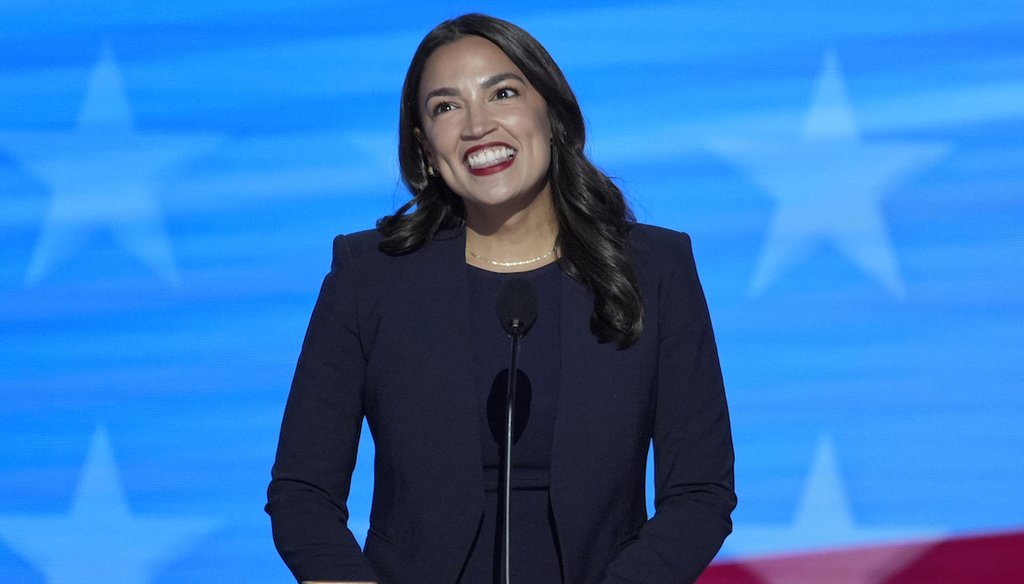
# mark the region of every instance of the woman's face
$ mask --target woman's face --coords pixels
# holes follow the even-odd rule
[[[419,104],[422,126],[417,133],[429,164],[436,169],[449,188],[464,200],[470,220],[476,213],[486,213],[498,207],[512,211],[526,208],[541,195],[550,196],[548,174],[551,152],[551,129],[545,101],[515,64],[493,43],[480,37],[467,36],[440,47],[427,60],[419,87]]]

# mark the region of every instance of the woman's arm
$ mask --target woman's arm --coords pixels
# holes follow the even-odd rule
[[[705,299],[696,271],[688,236],[680,233],[680,240],[674,249],[674,266],[670,277],[663,281],[658,297],[659,363],[654,433],[655,514],[643,527],[637,540],[622,550],[607,569],[605,583],[693,582],[712,560],[732,528],[730,515],[736,504],[733,469],[734,460],[729,419],[718,355]]]
[[[335,241],[332,268],[324,281],[306,333],[285,410],[266,508],[271,517],[275,544],[283,559],[298,581],[376,581],[377,577],[347,526],[348,512],[346,504],[363,418],[362,395],[366,364],[359,336],[353,259],[344,238],[340,236]]]

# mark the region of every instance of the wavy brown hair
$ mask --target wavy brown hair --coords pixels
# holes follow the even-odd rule
[[[590,329],[601,341],[615,341],[621,349],[634,343],[643,330],[643,305],[628,247],[629,231],[635,220],[619,188],[585,156],[586,125],[577,101],[561,70],[541,44],[524,30],[504,20],[480,14],[469,14],[441,23],[424,38],[414,54],[403,85],[399,124],[399,158],[403,180],[413,197],[393,214],[381,218],[376,224],[383,237],[379,250],[390,255],[403,255],[419,249],[440,230],[464,226],[466,213],[462,201],[439,176],[430,176],[420,143],[414,132],[421,126],[418,89],[427,60],[438,48],[468,35],[482,37],[499,47],[520,70],[546,101],[552,132],[552,153],[549,171],[553,202],[559,229],[557,242],[562,270],[587,287],[595,297]]]

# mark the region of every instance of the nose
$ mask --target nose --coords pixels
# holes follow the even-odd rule
[[[465,125],[463,129],[463,137],[466,139],[476,139],[484,136],[496,128],[495,122],[485,105],[474,105],[466,108],[466,112]]]

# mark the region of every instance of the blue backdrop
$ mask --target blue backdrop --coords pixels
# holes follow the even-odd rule
[[[128,0],[4,0],[0,16],[0,582],[285,582],[289,576],[273,548],[262,504],[292,369],[335,233],[364,229],[405,200],[395,156],[398,95],[405,68],[419,39],[441,19],[476,9],[515,21],[535,34],[564,68],[590,123],[592,156],[626,191],[640,220],[690,232],[717,332],[734,422],[740,504],[723,560],[1019,529],[1023,526],[1024,296],[1024,7],[1019,1],[718,1],[636,4],[621,2],[407,2]],[[364,443],[351,500],[353,530],[366,533],[373,447]]]

